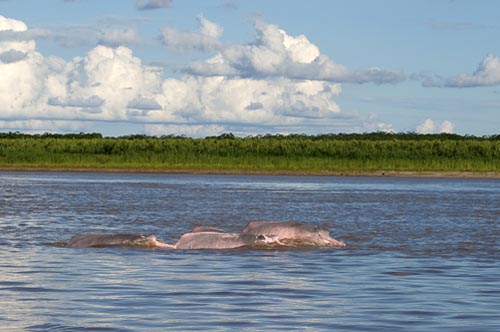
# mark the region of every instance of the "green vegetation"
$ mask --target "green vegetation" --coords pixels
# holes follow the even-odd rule
[[[481,137],[446,134],[433,135],[372,133],[368,134],[334,134],[313,136],[299,135],[273,135],[239,138],[229,134],[201,139],[174,136],[152,137],[137,135],[112,138],[96,134],[54,134],[31,135],[11,133],[0,133],[0,168],[36,167],[59,168],[140,169],[153,171],[174,170],[201,171],[323,173],[394,171],[429,172],[500,172],[500,135]]]

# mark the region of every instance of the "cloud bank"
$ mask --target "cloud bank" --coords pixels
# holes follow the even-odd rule
[[[281,77],[298,80],[310,80],[327,81],[337,83],[398,83],[405,79],[404,72],[396,70],[388,70],[375,67],[362,70],[351,70],[342,65],[336,63],[328,57],[320,53],[319,48],[308,40],[305,35],[292,36],[275,25],[257,21],[255,25],[256,35],[256,40],[248,45],[233,45],[224,47],[219,53],[207,60],[192,63],[185,70],[188,74],[204,76],[258,77],[260,78]]]
[[[293,36],[274,25],[261,22],[256,22],[256,41],[246,45],[224,45],[220,40],[224,29],[202,16],[198,16],[199,28],[196,32],[182,32],[172,29],[162,34],[164,44],[168,49],[191,51],[216,52],[207,61],[188,64],[181,77],[166,77],[160,68],[144,64],[124,43],[132,43],[138,38],[134,29],[113,29],[102,31],[93,36],[99,39],[98,44],[84,55],[65,60],[56,56],[45,56],[38,52],[34,38],[28,38],[33,32],[21,21],[0,16],[0,119],[0,130],[49,131],[91,131],[96,123],[126,123],[140,126],[143,132],[156,135],[171,134],[183,134],[193,136],[213,135],[231,131],[243,135],[278,132],[323,133],[336,131],[340,128],[344,131],[365,131],[369,129],[392,130],[392,126],[371,118],[364,119],[342,113],[335,100],[342,90],[340,83],[346,82],[363,83],[395,83],[405,78],[401,72],[375,68],[353,71],[331,60],[303,35]],[[167,6],[171,2],[137,2],[142,6]]]
[[[468,87],[491,86],[500,84],[500,57],[494,54],[488,54],[481,62],[478,66],[476,70],[471,74],[464,74],[458,75],[447,80],[446,86],[451,87]]]
[[[489,86],[493,86],[500,85],[500,57],[494,54],[488,54],[479,64],[474,72],[470,74],[461,74],[447,78],[436,75],[418,75],[417,79],[422,79],[422,85],[425,87],[437,87],[460,88],[465,88]]]

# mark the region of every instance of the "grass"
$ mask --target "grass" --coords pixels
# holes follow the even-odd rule
[[[16,168],[120,169],[124,170],[137,169],[157,171],[245,172],[292,173],[349,173],[391,171],[412,172],[500,172],[500,136],[476,137],[445,134],[433,135],[371,133],[367,134],[346,134],[313,136],[299,135],[282,136],[278,135],[238,138],[229,134],[201,139],[169,136],[165,137],[132,136],[118,137],[103,137],[99,134],[80,134],[60,135],[56,134],[30,135],[15,133],[0,133],[0,166],[4,168]]]

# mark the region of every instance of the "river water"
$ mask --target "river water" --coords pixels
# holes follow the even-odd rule
[[[343,177],[246,176],[72,173],[38,173],[0,172],[0,331],[272,331],[500,331],[500,180]],[[252,220],[291,220],[327,227],[332,236],[348,243],[343,249],[187,251],[158,249],[102,248],[75,249],[46,245],[51,242],[66,241],[74,234],[82,232],[125,232],[153,234],[170,243],[196,225],[209,225],[237,232]]]

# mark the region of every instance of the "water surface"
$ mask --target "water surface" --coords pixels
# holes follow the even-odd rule
[[[165,331],[169,330],[252,331],[321,331],[500,331],[500,181],[473,179],[418,179],[406,178],[253,176],[163,175],[76,173],[32,173],[0,172],[0,331]],[[172,242],[196,225],[208,225],[239,232],[251,220],[292,220],[327,227],[333,236],[348,243],[345,249],[188,251],[105,248],[74,249],[50,246],[45,243],[65,241],[78,232],[131,232],[157,235],[167,242]]]

